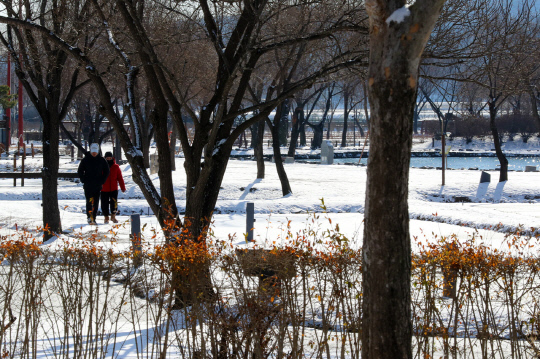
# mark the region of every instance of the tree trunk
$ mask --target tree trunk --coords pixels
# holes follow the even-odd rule
[[[328,122],[326,137],[327,140],[330,140],[331,126],[333,118],[331,117]]]
[[[43,118],[44,123],[43,130],[43,153],[42,186],[42,203],[44,231],[44,241],[48,240],[54,235],[62,232],[61,220],[58,202],[58,194],[57,190],[58,186],[57,180],[59,167],[59,122],[57,118],[53,119],[45,116]]]
[[[321,147],[323,138],[324,128],[324,122],[320,122],[319,124],[309,126],[313,129],[314,133],[312,142],[311,147],[311,149],[316,149]]]
[[[354,119],[354,120],[359,130],[361,138],[362,137],[366,136],[365,135],[364,131],[362,127],[357,118],[356,116]]]
[[[279,136],[280,124],[282,117],[282,112],[286,109],[288,109],[288,105],[287,107],[280,105],[277,110],[274,119],[273,123],[271,123],[271,130],[273,146],[273,151],[274,159],[278,176],[280,180],[282,191],[283,196],[290,194],[292,192],[289,181],[284,168],[283,163],[281,156],[281,152],[279,144]]]
[[[369,97],[371,113],[370,136],[370,149],[368,163],[363,246],[363,292],[362,357],[382,359],[412,358],[412,333],[410,283],[411,277],[411,246],[409,232],[408,189],[409,166],[412,143],[412,125],[419,65],[422,52],[445,0],[418,0],[407,9],[403,0],[367,0],[366,5],[370,21]],[[397,9],[404,15],[399,21],[388,21]]]
[[[290,107],[289,106],[290,100],[286,99],[280,106],[281,108],[280,113],[281,115],[279,121],[279,145],[282,146],[287,146],[288,130],[288,116]]]
[[[304,112],[303,107],[298,106],[295,110],[292,119],[292,123],[291,134],[288,152],[288,157],[294,157],[298,140],[301,125],[304,121]]]
[[[305,130],[305,122],[302,122],[300,126],[300,144],[299,142],[300,147],[302,147],[306,146],[307,142]]]
[[[315,125],[310,125],[314,131],[314,135],[311,147],[312,149],[321,148],[322,142],[324,135],[324,125],[327,121],[331,106],[333,93],[335,88],[336,83],[334,81],[332,85],[328,89],[328,98],[326,99],[325,108],[321,121]],[[329,139],[330,128],[331,122],[331,118],[328,124],[327,139]]]
[[[80,143],[81,143],[82,137],[82,127],[83,126],[79,125],[76,132],[77,138],[77,142]],[[84,153],[80,147],[77,147],[77,159],[81,159],[84,157]]]
[[[347,140],[348,120],[349,112],[348,107],[349,99],[349,95],[348,91],[345,91],[344,96],[344,102],[343,123],[343,127],[342,136],[341,147],[346,147],[347,145]]]
[[[283,196],[285,196],[292,193],[292,192],[288,178],[284,168],[283,161],[282,161],[280,148],[278,144],[279,142],[279,127],[276,127],[276,123],[272,128],[273,153],[277,172],[281,183],[282,191]]]
[[[158,173],[160,186],[161,204],[161,217],[169,220],[173,218],[177,218],[177,209],[175,200],[172,176],[172,160],[173,156],[170,149],[167,128],[167,119],[168,109],[165,104],[161,106],[157,106],[156,115],[153,122],[154,128],[154,135],[158,156]],[[170,228],[164,228],[166,233],[170,230],[174,231],[176,229]]]
[[[176,171],[176,164],[175,160],[176,156],[176,147],[177,133],[175,125],[173,121],[170,131],[171,131],[169,149],[170,147],[171,161],[171,169],[172,171]]]
[[[142,147],[143,161],[145,168],[149,169],[150,167],[150,144],[151,138],[148,138],[148,136],[143,134],[141,143]]]
[[[395,70],[400,70],[403,75],[396,74],[392,80],[381,79],[379,74],[370,72],[370,76],[377,76],[374,83],[370,88],[371,123],[370,144],[368,163],[364,239],[363,291],[364,299],[363,309],[364,317],[362,357],[371,358],[412,358],[411,338],[412,334],[410,297],[411,247],[409,233],[408,198],[408,179],[411,148],[413,103],[415,96],[415,89],[402,84],[408,76],[407,62],[395,63]],[[395,333],[388,337],[382,333]],[[396,95],[391,95],[392,89]]]
[[[363,88],[365,96],[364,97],[364,106],[363,106],[365,118],[366,118],[367,130],[368,133],[370,131],[371,123],[370,117],[368,109],[369,102],[368,99],[368,89],[366,85],[366,81],[362,81]]]
[[[114,155],[117,162],[121,161],[122,159],[122,151],[119,138],[118,135],[115,134],[114,138],[115,140],[115,151]]]
[[[508,181],[508,161],[502,150],[501,143],[496,123],[497,108],[494,102],[490,100],[488,104],[489,111],[490,115],[490,127],[494,142],[495,151],[500,164],[500,171],[499,182]]]
[[[417,107],[415,107],[414,115],[413,120],[413,132],[414,134],[418,134],[418,123],[419,117],[420,119],[419,112],[417,111]]]
[[[263,179],[265,176],[264,151],[263,153],[264,132],[265,128],[265,121],[261,121],[256,124],[256,129],[255,133],[256,143],[254,147],[254,153],[257,163],[257,179]]]
[[[532,114],[536,122],[537,126],[537,130],[540,131],[540,117],[537,98],[534,92],[534,89],[532,85],[529,85],[529,92],[531,104]]]

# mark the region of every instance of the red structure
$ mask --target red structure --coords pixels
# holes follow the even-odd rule
[[[6,122],[7,132],[7,145],[9,149],[9,147],[11,143],[11,108],[9,108],[5,109],[7,124]],[[7,60],[7,86],[9,86],[9,90],[8,94],[10,94],[11,90],[11,63],[10,54],[8,51]]]

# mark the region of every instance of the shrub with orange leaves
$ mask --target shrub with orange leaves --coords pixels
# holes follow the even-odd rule
[[[178,245],[175,243],[169,243],[157,246],[154,247],[154,253],[150,255],[150,259],[163,273],[170,274],[174,272],[186,276],[192,271],[207,266],[213,257],[212,253],[208,248],[205,242],[184,241],[182,245]]]
[[[34,260],[39,257],[43,254],[39,246],[40,243],[34,240],[30,241],[18,239],[19,240],[8,240],[0,242],[0,262],[6,260],[12,262]]]

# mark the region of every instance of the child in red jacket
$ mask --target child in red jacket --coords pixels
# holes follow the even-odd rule
[[[111,152],[105,152],[105,158],[109,165],[110,173],[101,190],[101,207],[103,214],[105,217],[104,222],[105,224],[109,223],[109,212],[111,215],[111,219],[113,223],[118,223],[116,217],[118,205],[117,203],[118,193],[118,183],[123,193],[126,190],[121,170],[118,164],[116,164]]]

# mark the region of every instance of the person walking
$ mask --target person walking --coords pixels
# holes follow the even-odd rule
[[[96,225],[96,218],[99,205],[100,192],[109,174],[109,167],[106,160],[99,154],[99,143],[92,143],[90,147],[90,152],[87,152],[81,161],[78,168],[78,173],[80,180],[83,184],[84,192],[86,200],[86,210],[88,223],[92,225]]]
[[[110,171],[109,175],[106,180],[101,191],[101,207],[103,215],[105,216],[104,221],[105,224],[109,223],[109,214],[111,215],[110,219],[114,223],[118,223],[116,216],[118,209],[118,184],[123,194],[126,190],[125,185],[120,167],[115,161],[111,152],[105,152],[105,160],[107,161]]]

